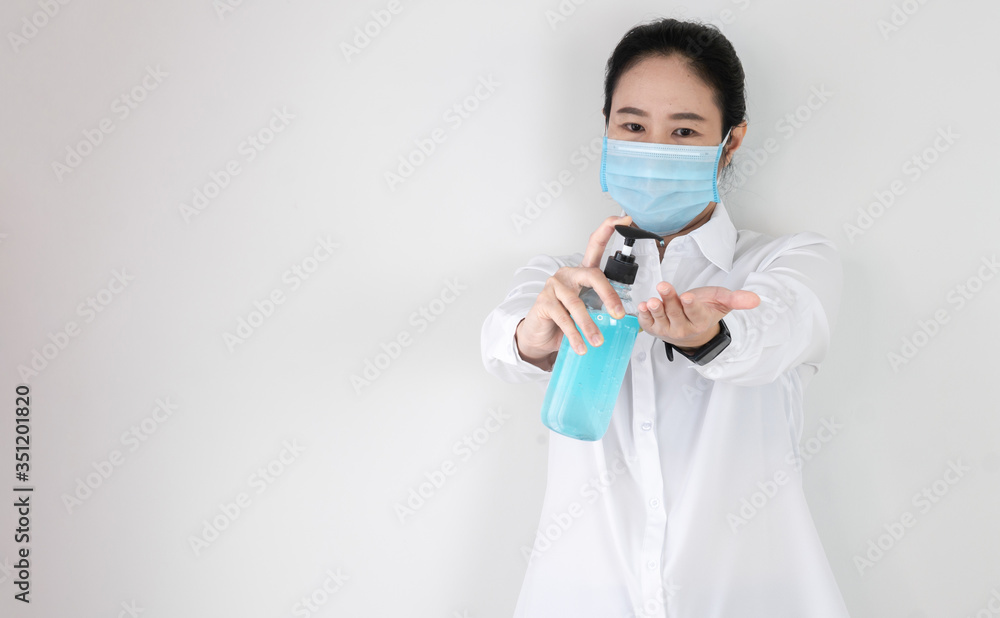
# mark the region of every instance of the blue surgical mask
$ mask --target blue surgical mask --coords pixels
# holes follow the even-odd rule
[[[666,144],[616,140],[604,137],[600,175],[602,190],[609,193],[639,227],[663,236],[678,232],[705,210],[709,203],[719,201],[717,178],[718,163],[731,130],[718,146],[701,146]]]

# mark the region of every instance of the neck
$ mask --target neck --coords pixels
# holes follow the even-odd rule
[[[707,223],[710,219],[716,206],[716,202],[710,202],[706,209],[681,230],[673,234],[662,237],[664,242],[663,245],[658,245],[660,261],[662,261],[666,247],[675,238],[685,235]],[[633,222],[631,227],[637,227]]]

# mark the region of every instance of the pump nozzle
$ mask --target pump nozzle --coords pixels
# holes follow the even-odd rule
[[[636,239],[649,239],[656,240],[658,245],[663,245],[665,244],[661,236],[643,229],[624,225],[616,225],[615,230],[626,239],[625,244],[631,247]]]
[[[638,268],[631,253],[631,249],[636,239],[649,239],[656,240],[659,245],[664,245],[663,239],[658,235],[642,229],[624,225],[616,225],[615,230],[625,238],[623,249],[616,252],[613,258],[608,258],[604,271],[605,276],[609,279],[630,285],[634,282]]]

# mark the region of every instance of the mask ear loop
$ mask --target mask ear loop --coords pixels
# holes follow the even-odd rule
[[[723,139],[720,145],[720,146],[725,147],[731,134],[732,128],[734,127],[730,127],[730,128],[727,132],[726,136]]]
[[[602,192],[608,192],[608,188],[606,180],[606,169],[607,147],[607,139],[608,121],[607,119],[602,144],[602,152],[599,175]]]
[[[735,128],[731,126],[726,135],[723,139],[720,145],[720,159],[722,153],[725,149],[731,135],[732,128]]]
[[[719,145],[714,165],[713,178],[713,202],[719,203],[720,199],[718,188],[718,165],[731,133],[732,127],[731,127]]]

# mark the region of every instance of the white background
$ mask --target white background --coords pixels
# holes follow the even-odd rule
[[[435,0],[387,2],[246,2],[230,11],[208,2],[72,1],[47,17],[37,1],[15,0],[0,7],[2,91],[0,122],[0,351],[0,505],[0,612],[5,616],[119,616],[138,606],[142,616],[510,616],[517,598],[544,491],[547,433],[539,420],[540,389],[499,382],[481,368],[481,322],[506,293],[514,270],[534,255],[578,252],[601,219],[619,211],[599,189],[597,164],[573,153],[599,143],[604,65],[619,38],[635,23],[661,15],[717,22],[733,43],[747,73],[750,128],[737,164],[743,172],[723,197],[738,226],[777,235],[809,229],[831,237],[841,249],[847,280],[831,353],[807,392],[806,441],[830,417],[843,427],[805,463],[806,492],[824,547],[853,616],[954,617],[993,615],[987,603],[1000,587],[1000,465],[996,345],[999,281],[981,265],[999,253],[995,190],[1000,5],[989,0],[907,2],[715,0],[691,6],[658,2],[564,1],[483,3]],[[14,388],[25,381],[31,388],[30,544],[14,543]],[[922,511],[912,497],[942,478],[951,461],[970,469]],[[30,545],[31,605],[14,601],[16,550]],[[908,511],[916,521],[867,568],[857,562]],[[444,466],[452,471],[412,513],[401,518],[396,507]],[[543,209],[527,208],[564,170],[573,178]],[[252,312],[277,288],[285,298],[265,318]],[[241,171],[216,193],[210,185],[231,160]],[[257,134],[270,142],[250,161],[240,143]],[[482,431],[491,408],[511,416],[497,432]],[[423,160],[413,151],[437,129],[444,138]],[[889,208],[869,205],[896,182],[903,189]],[[240,343],[226,345],[242,318],[258,325]],[[408,177],[389,187],[403,156],[419,162]],[[282,275],[295,265],[313,270],[297,289]],[[278,134],[267,134],[275,108],[293,116]],[[216,196],[187,218],[196,188]],[[476,452],[453,448],[464,436],[479,436]],[[125,117],[121,95],[142,99]],[[753,161],[769,137],[779,149]],[[116,271],[132,278],[125,287],[109,283]],[[154,412],[158,400],[170,401],[173,413]],[[913,156],[929,161],[915,178]],[[327,237],[336,250],[313,253]],[[312,595],[316,612],[296,604]]]

